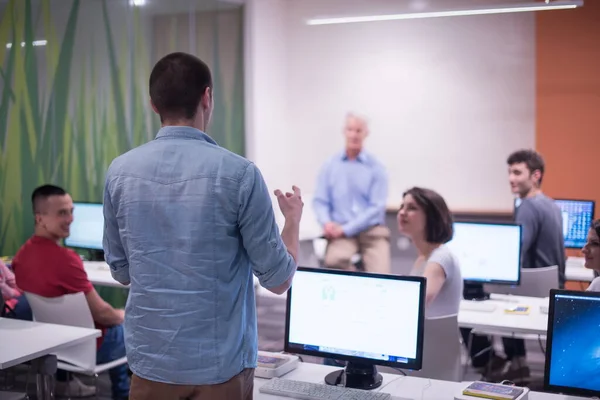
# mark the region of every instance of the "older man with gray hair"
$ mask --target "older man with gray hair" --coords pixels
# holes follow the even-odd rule
[[[367,272],[390,273],[390,255],[389,230],[385,225],[385,214],[388,185],[387,175],[384,166],[364,150],[364,142],[369,133],[366,118],[350,112],[346,117],[344,132],[345,149],[336,154],[325,163],[319,175],[313,204],[318,221],[323,226],[324,236],[328,241],[327,249],[324,262],[326,267],[353,270],[352,258],[356,254],[361,254],[362,264]]]

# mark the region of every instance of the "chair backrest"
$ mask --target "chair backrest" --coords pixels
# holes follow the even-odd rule
[[[425,319],[424,332],[423,364],[421,370],[417,371],[407,371],[407,375],[412,376],[458,382],[461,382],[461,350],[460,337],[457,314],[445,316]]]
[[[541,268],[525,268],[521,269],[521,284],[518,286],[486,285],[486,290],[491,293],[504,294],[508,294],[524,296],[544,298],[549,296],[550,290],[559,288],[559,275],[558,266],[552,266]]]
[[[83,292],[52,298],[48,298],[25,292],[26,297],[30,305],[33,314],[34,320],[39,322],[87,328],[93,328],[95,327],[92,315]],[[56,354],[59,360],[78,366],[87,370],[92,370],[96,364],[96,338],[87,340],[83,343],[68,347],[57,351]]]

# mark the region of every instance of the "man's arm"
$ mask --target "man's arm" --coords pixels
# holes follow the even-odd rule
[[[114,308],[102,299],[93,287],[90,291],[85,294],[87,302],[91,312],[94,321],[106,327],[110,327],[122,324],[124,320],[124,311],[119,309]]]
[[[369,196],[369,204],[366,210],[365,210],[355,219],[346,223],[341,227],[346,237],[354,236],[364,231],[368,228],[378,223],[380,215],[385,215],[385,211],[388,191],[388,181],[387,174],[383,166],[376,166],[374,181],[371,186]]]
[[[315,194],[313,198],[313,203],[312,205],[318,222],[323,226],[332,221],[331,212],[331,201],[328,182],[329,166],[329,162],[322,167],[318,177]]]
[[[516,214],[515,222],[522,225],[521,255],[522,267],[529,267],[524,264],[524,257],[529,251],[533,245],[537,237],[539,226],[539,224],[535,208],[529,202],[525,201],[520,205]]]
[[[296,263],[295,259],[299,249],[299,220],[291,219],[286,216],[285,226],[280,237],[275,220],[271,200],[265,182],[257,167],[253,164],[249,164],[243,176],[239,194],[239,203],[238,224],[242,238],[242,242],[252,264],[254,274],[258,277],[261,285],[271,292],[278,294],[283,294],[289,289],[296,269]]]
[[[116,215],[111,201],[109,181],[107,177],[105,186],[103,206],[104,220],[103,246],[105,259],[110,267],[112,277],[121,284],[126,285],[130,284],[129,265],[121,240]]]

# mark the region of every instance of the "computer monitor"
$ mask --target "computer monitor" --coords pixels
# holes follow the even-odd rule
[[[483,284],[520,285],[521,249],[522,228],[520,224],[510,223],[488,222],[464,222],[456,221],[454,225],[454,232],[453,239],[446,244],[458,260],[462,277],[465,282],[464,297],[468,299],[483,299],[489,297],[483,290]]]
[[[95,251],[101,251],[103,248],[103,231],[104,227],[103,206],[101,203],[90,203],[74,202],[73,221],[70,228],[70,236],[65,239],[65,245],[69,247],[85,249]]]
[[[552,289],[550,295],[544,387],[546,391],[586,397],[600,396],[600,349],[599,343],[600,333],[600,293]]]
[[[424,278],[299,267],[295,275],[292,287],[288,292],[287,300],[285,339],[285,352],[342,360],[348,361],[345,369],[332,372],[325,377],[326,384],[365,389],[373,389],[381,385],[382,379],[375,366],[380,365],[417,370],[421,369],[422,364],[426,282]]]
[[[554,199],[555,202],[561,210],[563,222],[563,231],[565,248],[572,249],[581,249],[585,244],[587,240],[587,234],[592,222],[594,218],[595,201],[586,200]]]

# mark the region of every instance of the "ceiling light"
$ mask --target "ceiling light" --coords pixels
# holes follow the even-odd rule
[[[320,18],[309,19],[306,23],[309,25],[320,25],[350,23],[399,20],[461,16],[481,15],[539,11],[573,9],[583,5],[583,0],[576,0],[574,1],[558,1],[546,4],[536,3],[530,3],[518,5],[475,8],[455,10],[392,14],[364,16]]]
[[[146,0],[130,0],[130,4],[134,6],[142,6],[146,4]]]

